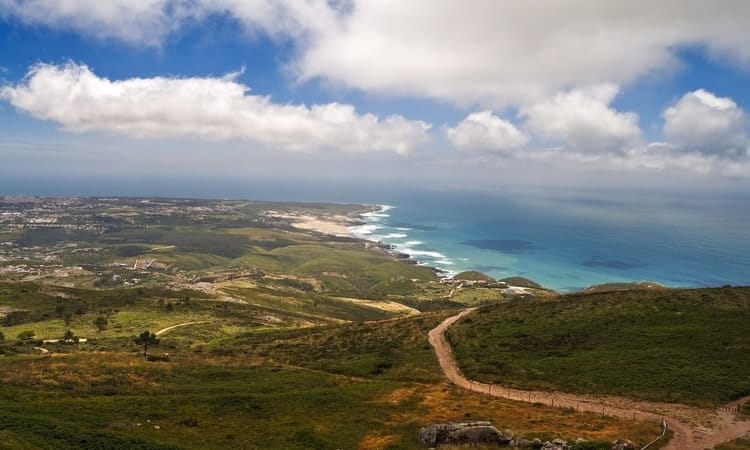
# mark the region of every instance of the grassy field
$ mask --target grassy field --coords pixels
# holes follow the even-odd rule
[[[250,353],[219,355],[215,352],[176,348],[168,362],[150,362],[133,352],[79,352],[66,355],[4,357],[0,381],[4,387],[0,394],[0,448],[84,449],[89,448],[244,448],[323,449],[346,448],[379,449],[422,449],[415,439],[419,428],[440,420],[487,420],[529,438],[585,438],[596,444],[586,448],[608,448],[608,441],[623,435],[643,444],[660,432],[657,423],[638,423],[560,409],[487,398],[423,376],[423,382],[408,381],[408,359],[394,359],[390,370],[356,376],[377,336],[370,338],[368,344],[340,345],[344,339],[353,337],[351,328],[345,326],[314,330],[294,330],[286,340],[280,335],[280,356],[294,359],[323,344],[317,337],[334,340],[327,361],[345,361],[343,366],[315,370],[279,363]],[[382,333],[406,338],[417,335],[426,324],[407,319],[386,323],[391,327]],[[259,345],[256,341],[235,340],[235,350]],[[421,350],[419,341],[401,346],[406,354]],[[436,363],[426,359],[410,367],[432,366]],[[313,336],[305,347],[301,342],[305,333]],[[369,324],[371,333],[380,333],[375,324]],[[315,366],[313,357],[300,362]],[[192,337],[194,330],[180,330]]]
[[[437,382],[443,380],[432,350],[426,339],[427,333],[452,312],[442,312],[389,321],[336,325],[292,332],[285,330],[247,333],[222,343],[224,347],[276,362],[297,365],[313,369],[350,376],[418,382]]]
[[[641,291],[566,295],[555,301],[517,301],[485,308],[451,328],[448,335],[454,346],[461,369],[471,378],[521,387],[621,395],[647,399],[682,402],[707,406],[727,401],[750,393],[750,334],[745,332],[750,321],[750,288],[727,288],[713,289]]]

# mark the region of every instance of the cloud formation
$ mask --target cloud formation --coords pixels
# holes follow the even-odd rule
[[[638,115],[634,113],[620,113],[609,106],[618,92],[618,87],[612,84],[601,84],[589,88],[575,89],[558,93],[551,98],[522,108],[520,113],[526,120],[525,127],[549,139],[565,143],[569,149],[585,153],[599,152],[604,153],[622,151],[637,143],[642,136],[638,123]]]
[[[0,16],[11,16],[22,21],[136,44],[157,45],[184,25],[216,14],[236,19],[251,35],[259,33],[296,42],[296,71],[301,80],[319,78],[360,90],[439,99],[462,105],[480,105],[493,108],[534,103],[568,88],[603,83],[625,84],[654,71],[671,69],[679,65],[678,51],[685,46],[699,46],[719,59],[750,66],[750,46],[746,45],[750,28],[750,3],[744,0],[723,0],[720,6],[703,0],[620,1],[614,0],[572,0],[565,2],[543,2],[508,0],[477,0],[468,7],[462,2],[441,2],[438,8],[432,0],[325,1],[319,0],[0,0]]]
[[[473,1],[469,7],[463,2],[441,2],[438,8],[432,0],[353,1],[352,13],[340,16],[339,26],[329,29],[306,47],[299,61],[299,69],[302,79],[321,78],[366,91],[392,93],[446,100],[461,105],[480,105],[494,108],[536,102],[564,89],[607,82],[623,85],[655,70],[669,70],[679,65],[677,53],[682,46],[700,46],[712,54],[743,64],[750,64],[750,46],[746,45],[750,28],[750,3],[743,0],[726,0],[719,5],[701,0],[624,1],[610,0],[574,0],[563,2],[500,0]]]
[[[702,89],[685,94],[680,100],[664,111],[664,134],[683,150],[696,151],[706,154],[714,154],[733,157],[742,156],[747,152],[748,140],[745,130],[747,123],[744,111],[730,98],[720,97]]]
[[[334,25],[336,13],[324,0],[299,1],[291,0],[68,0],[0,0],[0,16],[11,16],[29,24],[50,26],[57,29],[70,30],[100,38],[111,38],[137,45],[157,46],[169,35],[190,22],[202,20],[211,15],[227,15],[236,19],[251,33],[261,32],[274,37],[297,39],[305,39],[311,34],[317,34]]]
[[[517,149],[527,144],[530,140],[529,136],[508,121],[504,120],[488,111],[483,111],[470,114],[454,127],[445,127],[443,131],[448,140],[457,148],[467,150],[479,150],[500,151]]]
[[[87,66],[72,64],[62,65],[39,65],[32,68],[20,84],[1,88],[0,95],[14,106],[36,118],[53,121],[74,132],[99,131],[112,132],[130,136],[155,138],[193,136],[213,140],[244,139],[272,148],[299,151],[333,149],[350,152],[381,151],[408,153],[429,139],[429,125],[421,121],[412,121],[398,115],[381,118],[371,114],[358,114],[352,105],[333,103],[308,106],[273,103],[269,96],[249,95],[249,88],[236,80],[237,73],[220,78],[138,78],[116,81],[97,76]]]

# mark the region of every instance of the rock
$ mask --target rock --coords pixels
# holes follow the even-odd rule
[[[637,448],[633,442],[627,439],[620,439],[612,442],[612,450],[637,450]]]
[[[472,445],[481,444],[508,445],[511,440],[511,436],[507,436],[497,430],[490,422],[481,421],[479,422],[441,423],[433,424],[420,430],[418,437],[419,441],[430,446],[437,446],[443,444],[468,444]]]
[[[543,450],[569,450],[570,448],[569,444],[565,441],[561,439],[555,439],[549,443],[549,441],[544,443],[541,448]]]
[[[431,446],[435,446],[440,443],[444,442],[450,430],[451,424],[447,423],[439,423],[437,424],[433,424],[423,428],[419,431],[418,440],[422,443]]]
[[[520,438],[515,441],[515,446],[519,448],[533,448],[537,449],[542,447],[542,445],[543,445],[541,441],[537,439],[533,440],[523,439],[525,438]]]

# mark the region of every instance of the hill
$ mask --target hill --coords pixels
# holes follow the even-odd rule
[[[532,288],[539,289],[543,289],[543,286],[527,278],[518,276],[509,277],[497,280],[498,281],[507,283],[508,285],[520,287]]]
[[[667,289],[666,287],[656,282],[643,281],[641,282],[629,282],[609,283],[594,285],[585,288],[583,292],[587,293],[632,290],[647,290],[652,289],[657,290],[662,289]]]
[[[457,274],[452,277],[455,281],[495,281],[491,277],[481,272],[477,271],[465,271]]]
[[[750,334],[745,332],[750,319],[750,287],[654,291],[647,290],[565,295],[554,301],[536,300],[489,306],[451,328],[447,334],[454,347],[462,371],[470,378],[532,388],[623,395],[639,398],[706,405],[727,401],[750,393],[750,365],[746,362],[750,347]]]

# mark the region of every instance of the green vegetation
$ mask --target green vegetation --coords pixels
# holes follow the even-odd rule
[[[18,332],[17,338],[20,340],[29,340],[35,337],[35,332],[32,330],[26,330],[19,333]]]
[[[255,448],[313,449],[318,448],[402,449],[421,448],[414,439],[420,427],[441,420],[489,420],[522,436],[585,438],[599,445],[623,435],[643,444],[659,434],[659,426],[495,399],[460,389],[444,381],[427,338],[428,331],[465,304],[508,302],[500,288],[460,288],[441,283],[429,268],[405,264],[354,239],[301,231],[293,227],[294,217],[355,216],[364,206],[169,199],[36,199],[27,204],[3,203],[0,207],[21,212],[19,222],[0,233],[7,244],[0,248],[0,357],[4,366],[0,374],[0,448],[130,448],[134,449]]]
[[[465,271],[457,274],[453,277],[454,280],[459,281],[493,281],[493,279],[487,275],[481,272],[475,271]]]
[[[506,283],[509,285],[521,287],[540,289],[543,289],[543,286],[527,278],[522,277],[518,276],[509,277],[497,280],[497,281]]]
[[[713,289],[634,291],[566,295],[557,301],[528,300],[483,308],[450,329],[448,336],[454,346],[461,368],[467,376],[478,380],[509,384],[520,387],[624,395],[640,398],[697,404],[706,406],[724,402],[750,393],[750,367],[747,363],[747,355],[750,350],[750,334],[742,332],[750,321],[750,288],[727,288]]]
[[[149,346],[155,346],[159,345],[160,341],[155,334],[148,331],[143,331],[134,341],[135,344],[140,346],[142,345],[144,349],[143,355],[146,356],[148,355],[148,350]]]
[[[361,323],[305,329],[294,332],[282,331],[243,334],[224,343],[225,347],[246,352],[258,357],[285,364],[291,363],[312,369],[321,370],[344,375],[406,381],[431,382],[441,381],[442,377],[431,347],[426,340],[427,333],[451,313],[442,312],[422,315],[395,321]]]
[[[715,450],[746,450],[750,449],[750,437],[742,437],[736,438],[728,442],[719,445],[715,447]]]
[[[622,282],[618,283],[608,283],[590,286],[584,289],[585,293],[604,292],[626,290],[664,290],[668,288],[654,282]]]
[[[599,416],[490,398],[441,383],[409,381],[409,358],[395,358],[386,372],[357,376],[332,374],[326,366],[322,371],[295,367],[252,355],[257,342],[244,337],[222,344],[236,352],[245,349],[249,354],[225,354],[176,348],[169,358],[147,360],[132,352],[79,352],[53,358],[21,356],[5,358],[0,380],[0,433],[7,448],[24,448],[16,443],[40,449],[95,448],[269,448],[300,449],[317,448],[423,449],[415,440],[418,429],[438,420],[490,420],[504,428],[510,428],[526,436],[559,436],[572,440],[579,436],[601,443],[625,434],[640,443],[652,439],[659,431],[655,423],[636,423]],[[290,330],[287,338],[276,332],[281,341],[279,357],[300,357],[330,340],[329,361],[351,361],[351,366],[342,365],[334,369],[355,374],[381,335],[395,334],[399,339],[413,340],[430,321],[437,321],[439,317],[387,321],[388,330],[382,333],[374,323],[353,331],[368,343],[348,345],[345,340],[354,336],[350,325],[319,330]],[[417,339],[397,349],[418,359],[422,349]],[[410,367],[425,367],[436,364],[426,359]],[[312,357],[301,362],[314,365]],[[304,346],[305,334],[311,337]]]

